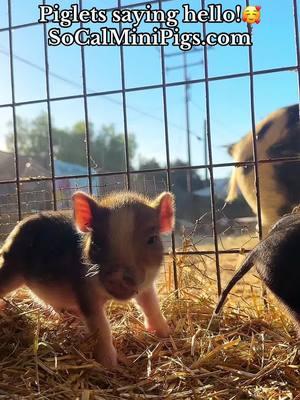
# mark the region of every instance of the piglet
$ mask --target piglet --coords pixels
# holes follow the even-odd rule
[[[261,278],[266,285],[285,306],[290,313],[300,335],[300,259],[299,255],[300,243],[300,211],[296,209],[294,213],[282,217],[272,228],[268,234],[248,255],[223,292],[214,313],[219,313],[230,291],[239,280],[255,265],[258,272]]]
[[[154,281],[163,259],[163,246],[159,234],[170,233],[174,227],[174,199],[172,193],[164,192],[153,200],[132,192],[121,192],[112,194],[98,200],[82,192],[76,192],[73,196],[73,205],[74,217],[60,212],[45,212],[31,216],[18,223],[6,240],[0,252],[0,297],[4,297],[10,292],[25,285],[43,302],[53,307],[56,311],[69,310],[78,314],[84,319],[90,332],[97,337],[94,353],[96,360],[110,368],[117,366],[117,355],[112,340],[110,326],[105,313],[104,305],[110,299],[124,301],[134,298],[144,313],[146,329],[155,333],[160,337],[168,337],[169,327],[160,310],[158,299],[154,286]]]

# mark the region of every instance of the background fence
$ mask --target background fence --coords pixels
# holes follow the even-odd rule
[[[0,117],[8,123],[0,126],[7,141],[0,155],[0,240],[4,239],[15,223],[26,215],[42,210],[69,209],[71,194],[78,188],[100,196],[115,190],[136,190],[152,196],[164,190],[174,191],[177,198],[177,224],[175,233],[166,242],[166,254],[172,254],[174,285],[178,289],[177,258],[182,255],[212,257],[215,265],[218,294],[222,288],[221,269],[222,257],[229,254],[239,254],[242,246],[247,252],[257,240],[254,216],[242,200],[233,207],[223,208],[229,174],[232,168],[253,166],[255,178],[253,185],[257,198],[259,237],[262,233],[260,198],[259,163],[280,162],[284,160],[258,160],[255,128],[262,98],[257,106],[258,91],[264,91],[263,80],[294,76],[287,87],[293,87],[288,101],[299,102],[300,74],[299,20],[297,0],[287,1],[284,8],[290,15],[287,47],[294,48],[294,62],[288,62],[283,58],[278,64],[255,63],[254,48],[242,48],[243,57],[231,71],[231,63],[223,74],[211,69],[211,65],[218,64],[218,49],[194,49],[188,54],[175,49],[162,47],[143,50],[150,53],[152,73],[148,72],[137,50],[123,47],[96,54],[96,50],[83,47],[75,49],[55,49],[47,47],[47,32],[50,26],[37,23],[38,2],[32,2],[32,13],[20,18],[21,2],[1,0],[0,5],[4,12],[0,26],[0,61],[2,68],[3,91],[0,106]],[[253,136],[253,160],[236,164],[227,158],[216,157],[214,150],[219,147],[215,119],[218,114],[215,100],[216,94],[226,91],[233,81],[240,83],[235,110],[230,117],[234,126],[239,112],[248,113],[248,127]],[[107,2],[109,11],[115,8],[140,8],[148,4],[162,9],[179,8],[180,2],[169,0],[126,3],[120,0]],[[119,132],[106,125],[101,135],[95,135],[95,126],[99,114],[109,113],[115,106],[119,110],[112,119]],[[99,86],[95,73],[100,63],[109,65],[106,73],[119,75],[116,84]],[[77,113],[79,101],[80,107],[79,123],[66,133],[62,128],[60,112],[64,113],[67,125],[69,116]],[[151,121],[153,140],[158,142],[160,153],[157,159],[149,141],[148,121]],[[183,124],[177,122],[177,105],[171,102],[178,90]],[[70,51],[76,52],[77,77],[67,59]],[[66,154],[70,142],[74,144],[73,154],[80,148],[77,160]],[[39,38],[38,47],[28,41],[34,35]],[[43,144],[34,153],[33,146],[37,138]],[[59,141],[61,137],[68,139],[73,136],[64,148]],[[135,155],[137,143],[143,150],[139,159]],[[204,34],[211,29],[207,24],[199,25]],[[30,49],[30,45],[38,50],[38,62]],[[192,3],[199,8],[205,8],[206,1]],[[24,86],[27,79],[32,83],[32,92]],[[141,63],[138,75],[134,69],[133,63]],[[283,161],[300,162],[297,156]],[[151,148],[151,158],[147,159],[147,147]],[[83,0],[78,2],[81,9],[87,5]],[[244,24],[242,29],[251,32],[251,27]],[[103,64],[99,73],[105,79]],[[113,149],[121,148],[121,153],[114,154]],[[233,242],[227,241],[228,237],[239,238]],[[28,150],[27,136],[33,147]],[[263,9],[271,6],[262,1]],[[278,30],[284,30],[283,24],[278,24]],[[228,104],[232,93],[228,89]],[[74,2],[60,2],[66,6]],[[273,93],[282,96],[279,89]],[[135,118],[139,118],[140,124],[135,124]],[[184,157],[180,160],[181,146]],[[99,157],[101,146],[105,149]],[[227,48],[219,51],[235,51]],[[158,126],[160,137],[155,133]],[[106,134],[110,141],[105,141]]]

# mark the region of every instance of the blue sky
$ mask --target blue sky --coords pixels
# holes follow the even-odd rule
[[[210,83],[211,130],[214,163],[232,162],[224,146],[236,141],[251,128],[250,110],[249,77],[242,78],[218,80]],[[262,22],[253,27],[253,53],[255,70],[277,68],[296,65],[296,56],[292,0],[261,0],[256,3],[262,6]],[[165,152],[162,89],[132,91],[126,96],[127,106],[128,130],[135,134],[139,146],[133,166],[138,167],[140,159],[155,157],[164,167],[165,163]],[[16,102],[46,98],[46,89],[44,68],[43,25],[13,30]],[[276,108],[299,102],[297,72],[282,72],[273,74],[264,74],[255,77],[255,115],[258,122]],[[50,97],[80,95],[82,91],[80,48],[76,46],[68,47],[49,48],[50,86]],[[121,90],[120,51],[115,47],[86,48],[87,86],[89,92]],[[126,87],[131,88],[161,84],[161,64],[159,47],[128,47],[124,50]],[[184,97],[184,85],[167,88],[167,99],[171,160],[180,159],[187,161],[185,102]],[[218,46],[208,52],[209,77],[248,72],[248,48]],[[198,137],[203,138],[203,122],[205,118],[205,89],[202,83],[190,85],[190,106],[192,165],[203,164],[203,142]],[[92,97],[88,101],[90,119],[98,130],[104,124],[114,123],[118,132],[123,132],[122,94]],[[59,127],[67,127],[84,118],[83,99],[51,102],[53,123]],[[1,31],[0,36],[0,104],[7,104],[11,102],[9,59],[6,53],[9,47],[7,31]],[[37,21],[39,0],[12,0],[13,25]],[[173,67],[183,65],[183,55],[166,58],[166,82],[183,81],[183,69],[168,70]],[[46,103],[17,107],[17,114],[30,120],[46,110]],[[246,30],[246,23],[207,24],[208,32],[233,32]],[[4,137],[7,132],[7,124],[11,119],[11,108],[0,108],[0,149],[5,149]],[[116,1],[83,0],[85,8],[99,7],[108,8],[116,6]],[[7,27],[7,0],[0,0],[0,29]],[[189,79],[200,79],[204,77],[203,65],[189,67],[188,73]],[[187,53],[188,63],[201,62],[203,55],[201,51]],[[181,9],[183,1],[164,2],[164,9],[172,8]],[[221,1],[224,8],[233,8],[238,4],[244,6],[245,1]],[[184,31],[197,31],[202,29],[201,24],[185,24]],[[222,168],[215,171],[216,177],[228,176],[230,168]],[[200,1],[191,0],[188,4],[197,11],[200,7]],[[61,7],[67,8],[76,1],[59,1]],[[151,29],[155,25],[141,24],[140,30]],[[180,50],[176,48],[167,47],[166,55]],[[40,68],[24,63],[20,57]],[[95,30],[102,26],[88,25]],[[55,0],[47,3],[54,4]]]

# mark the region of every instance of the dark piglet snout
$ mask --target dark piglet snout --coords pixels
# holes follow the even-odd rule
[[[139,281],[133,270],[133,267],[119,267],[113,268],[113,272],[108,272],[103,278],[103,284],[108,293],[114,297],[120,300],[126,300],[138,294],[139,286],[143,283],[143,279],[140,278]]]

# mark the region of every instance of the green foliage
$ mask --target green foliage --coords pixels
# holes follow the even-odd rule
[[[37,156],[43,158],[49,154],[48,147],[48,123],[47,116],[44,112],[34,120],[30,121],[17,117],[18,148],[20,154],[28,156]],[[6,140],[6,144],[8,151],[13,152],[14,150],[14,146],[13,131],[7,135]],[[10,124],[10,128],[12,131],[12,127]]]
[[[93,169],[99,172],[104,171],[114,172],[114,171],[126,170],[125,143],[124,134],[116,132],[114,125],[103,125],[97,133],[92,123],[89,127],[91,165]],[[48,117],[46,113],[42,113],[36,118],[32,120],[28,120],[18,117],[17,122],[18,148],[19,154],[37,159],[45,168],[49,168],[49,147],[48,124]],[[53,124],[52,131],[53,149],[55,158],[62,161],[85,166],[87,166],[85,134],[85,122],[79,121],[70,128],[59,129]],[[188,174],[191,173],[192,189],[197,190],[205,185],[196,171],[178,170],[171,172],[171,179],[172,189],[176,191],[180,190],[187,191]],[[162,167],[155,158],[147,159],[140,158],[139,169],[158,169]],[[137,150],[137,143],[133,134],[129,134],[128,143],[128,153],[130,166]],[[165,172],[160,172],[147,173],[148,177],[152,176],[158,181],[166,181],[167,177]],[[14,148],[14,143],[12,130],[11,126],[11,133],[7,135],[6,140],[7,147],[9,151],[13,152]],[[187,164],[180,160],[176,160],[172,165],[177,166],[184,166]]]
[[[125,144],[124,134],[117,134],[113,125],[112,124],[107,126],[103,126],[101,132],[95,139],[93,143],[93,147],[91,151],[92,158],[97,165],[97,168],[105,166],[105,169],[109,171],[118,171],[126,169]],[[128,157],[130,162],[131,162],[135,154],[137,147],[137,145],[134,134],[129,134],[128,141]]]
[[[183,170],[177,170],[171,172],[171,182],[172,190],[176,191],[181,190],[186,192],[188,189],[188,181],[189,177],[188,174],[190,174],[191,182],[192,186],[192,190],[197,190],[203,188],[205,184],[195,170],[189,170],[185,169]],[[139,168],[143,170],[152,169],[157,169],[161,168],[161,166],[154,157],[150,159],[141,159]],[[157,179],[166,179],[166,173],[161,171],[157,172],[150,173]],[[181,160],[177,159],[170,165],[175,167],[187,166],[187,164]]]
[[[91,165],[94,170],[101,171],[118,171],[126,169],[125,158],[125,146],[124,133],[116,133],[114,125],[103,125],[99,132],[95,132],[93,124],[89,124],[89,128]],[[17,122],[18,146],[19,154],[39,159],[42,164],[47,168],[49,164],[49,148],[48,125],[48,118],[46,113],[42,113],[35,119],[29,121],[18,117]],[[87,166],[85,132],[85,122],[79,121],[70,128],[60,129],[53,126],[52,132],[54,156],[59,160],[84,166]],[[135,136],[130,133],[129,138],[128,152],[130,163],[134,156],[137,148]],[[14,150],[13,131],[7,135],[6,140],[7,149],[12,152]]]

